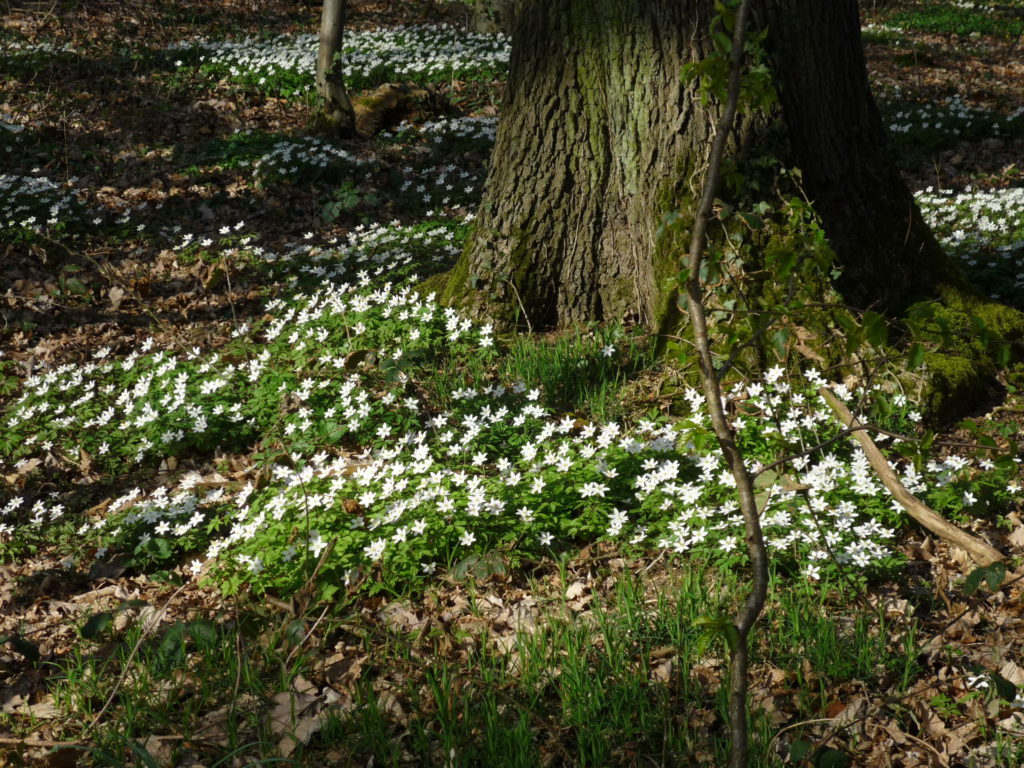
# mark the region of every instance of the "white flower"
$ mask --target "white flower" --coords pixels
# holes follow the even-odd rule
[[[370,560],[375,561],[379,560],[382,556],[387,546],[387,540],[384,538],[378,538],[369,545],[364,548],[364,553]]]
[[[585,498],[595,496],[599,496],[604,497],[609,487],[601,483],[591,482],[584,484],[580,491],[580,495]]]

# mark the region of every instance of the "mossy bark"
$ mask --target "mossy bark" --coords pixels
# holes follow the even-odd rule
[[[991,403],[997,370],[998,349],[1007,345],[1010,359],[1020,361],[1024,337],[1024,314],[1010,307],[980,296],[974,291],[945,286],[941,289],[938,301],[929,314],[931,318],[917,327],[918,339],[931,343],[935,350],[925,356],[925,365],[928,375],[920,396],[932,421],[944,422]],[[1019,386],[1023,369],[1019,363],[1005,372],[1009,383]]]
[[[657,329],[673,306],[672,278],[681,266],[687,214],[710,141],[715,108],[703,109],[696,90],[682,82],[683,65],[706,56],[712,0],[522,0],[516,16],[509,83],[485,194],[471,242],[447,282],[441,298],[510,325],[527,317],[533,329],[620,318],[635,319]],[[767,45],[781,102],[773,114],[743,122],[731,147],[734,156],[759,143],[758,126],[782,120],[783,163],[801,168],[804,188],[822,219],[843,272],[838,285],[848,302],[897,314],[917,300],[938,295],[942,285],[969,290],[926,227],[912,197],[887,156],[882,121],[869,91],[855,0],[766,0],[758,6],[757,24],[768,29]],[[667,214],[683,216],[665,227]]]
[[[469,304],[479,313],[510,321],[525,311],[533,328],[570,325],[589,320],[632,317],[653,325],[664,282],[678,271],[678,254],[656,259],[659,227],[667,213],[674,211],[710,141],[710,116],[702,113],[694,90],[682,84],[682,65],[705,54],[701,40],[708,25],[710,4],[700,0],[665,3],[655,0],[526,0],[517,14],[509,83],[485,194],[471,242],[446,291],[447,299]]]

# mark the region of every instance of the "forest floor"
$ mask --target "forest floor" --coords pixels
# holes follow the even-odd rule
[[[479,529],[501,547],[470,551],[476,528],[426,529],[440,541],[399,547],[421,521],[393,529],[387,570],[373,562],[376,499],[401,498],[404,477],[374,477],[368,448],[413,465],[390,434],[436,426],[482,392],[513,412],[536,387],[548,420],[576,436],[597,424],[672,424],[687,401],[641,329],[612,327],[547,338],[493,338],[485,327],[463,332],[437,309],[432,318],[391,284],[444,267],[464,240],[483,182],[501,98],[505,42],[493,36],[374,37],[378,29],[469,22],[457,3],[355,1],[349,24],[366,57],[352,83],[364,101],[384,83],[409,84],[371,139],[326,141],[297,36],[317,31],[319,5],[288,0],[0,2],[0,682],[0,765],[392,765],[615,766],[721,764],[725,750],[722,644],[700,632],[743,598],[742,570],[726,559],[727,539],[685,558],[643,534],[619,539],[618,508],[584,505],[575,521],[529,496],[546,529]],[[910,403],[885,414],[926,442],[918,471],[931,464],[930,502],[1007,554],[1007,584],[891,513],[883,521],[898,531],[870,568],[840,566],[820,579],[799,560],[773,570],[773,594],[755,638],[751,720],[758,765],[1015,766],[1024,763],[1024,573],[1024,481],[1017,444],[1024,431],[1024,399],[999,376],[985,401],[965,406],[973,420],[922,432]],[[900,166],[940,238],[987,292],[1024,309],[1024,4],[969,8],[930,0],[863,3],[868,67]],[[217,566],[209,547],[240,521],[250,493],[272,514],[274,491],[306,509],[305,522],[257,533],[233,567]],[[326,541],[309,522],[310,497],[341,487],[353,538]],[[582,448],[567,474],[597,495],[619,465],[585,469]],[[333,327],[322,306],[341,301],[366,321]],[[419,356],[420,329],[398,324],[423,314],[422,337],[452,348]],[[496,430],[483,455],[503,456],[501,442],[530,440]],[[348,287],[338,293],[315,293],[325,276]],[[313,350],[336,355],[316,368]]]

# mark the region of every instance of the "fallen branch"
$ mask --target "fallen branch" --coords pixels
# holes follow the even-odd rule
[[[26,747],[33,748],[72,748],[81,746],[82,743],[77,741],[61,741],[41,739],[22,738],[12,737],[0,737],[0,744]]]
[[[980,565],[987,565],[1003,559],[1003,555],[993,547],[949,522],[913,495],[902,483],[876,444],[849,410],[828,388],[820,387],[819,393],[847,429],[853,430],[853,436],[859,442],[871,465],[884,485],[910,516],[923,527],[945,540],[963,549]]]

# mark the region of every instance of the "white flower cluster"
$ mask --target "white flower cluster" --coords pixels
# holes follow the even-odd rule
[[[1002,277],[1002,298],[1008,298],[1024,289],[1024,187],[1011,187],[1002,189],[954,191],[933,189],[929,187],[916,196],[924,218],[943,245],[952,253],[960,257],[968,268],[974,271],[999,273]]]
[[[955,95],[941,104],[928,103],[904,108],[891,115],[888,127],[893,134],[908,134],[914,131],[924,131],[946,137],[957,137],[965,133],[983,130],[995,137],[1011,131],[1018,130],[1023,125],[1024,107],[1004,117],[997,114],[974,108],[965,104],[959,95]]]
[[[405,197],[414,206],[437,206],[431,216],[451,217],[459,214],[450,209],[462,206],[462,217],[478,202],[483,183],[482,170],[467,170],[451,163],[434,166],[405,165],[399,169],[400,181],[394,182],[389,167],[376,160],[360,158],[322,139],[311,137],[278,142],[273,149],[253,163],[253,173],[257,182],[266,183],[274,179],[307,181],[313,176],[328,176],[352,182],[375,181],[375,187],[391,186],[394,192]],[[394,134],[386,134],[385,140],[397,139],[404,144],[422,141],[444,141],[446,137],[493,141],[495,121],[486,119],[463,118],[456,120],[428,123],[416,127],[405,124]]]
[[[352,87],[362,87],[397,79],[425,80],[473,78],[478,72],[495,73],[507,68],[510,47],[508,39],[501,35],[474,34],[446,25],[419,25],[347,31],[344,43],[344,74]],[[246,38],[234,41],[193,41],[176,44],[171,50],[199,50],[199,65],[223,68],[233,77],[255,78],[259,84],[281,74],[301,76],[306,79],[305,88],[311,91],[318,40],[315,34],[303,34],[266,39]]]
[[[71,181],[66,184],[59,184],[43,176],[29,176],[9,174],[0,174],[0,231],[7,229],[25,229],[38,232],[46,228],[57,224],[72,211],[76,198]]]
[[[415,264],[446,261],[458,254],[455,228],[440,223],[430,229],[401,226],[397,221],[390,224],[357,225],[341,243],[333,239],[325,246],[301,242],[278,253],[267,252],[260,248],[251,249],[252,253],[292,282],[303,278],[333,283],[356,282],[365,287],[374,279],[387,274],[399,273]]]
[[[405,121],[392,132],[385,131],[380,134],[383,139],[399,138],[403,139],[420,138],[434,144],[441,144],[450,139],[468,139],[493,143],[497,128],[497,117],[478,117],[464,116],[448,119],[429,121],[415,125]]]
[[[35,42],[12,40],[5,40],[0,48],[4,54],[13,56],[18,55],[69,53],[76,52],[75,48],[69,44],[58,44],[51,41],[45,41]]]
[[[321,172],[331,168],[356,168],[369,164],[368,160],[358,157],[340,148],[325,140],[315,137],[305,137],[297,139],[287,139],[279,142],[268,152],[253,162],[253,173],[256,181],[265,181],[271,178],[297,176],[307,178],[310,172]]]
[[[20,434],[17,458],[91,455],[98,461],[118,450],[127,462],[172,454],[182,441],[273,427],[292,448],[290,463],[269,468],[269,483],[199,492],[195,476],[148,496],[133,493],[111,507],[111,517],[87,528],[111,544],[130,534],[129,545],[144,546],[152,539],[205,536],[208,559],[259,583],[285,585],[296,576],[291,560],[319,556],[330,546],[340,568],[351,569],[376,561],[413,562],[427,572],[449,553],[513,539],[548,546],[580,537],[610,536],[674,551],[732,556],[741,551],[742,523],[735,508],[733,480],[717,450],[698,452],[709,433],[702,397],[690,392],[691,417],[675,425],[643,421],[632,427],[549,414],[539,403],[540,391],[522,382],[455,388],[444,411],[422,399],[399,368],[390,383],[380,372],[404,360],[485,354],[494,344],[491,326],[479,326],[388,278],[433,247],[450,252],[451,231],[376,226],[362,229],[332,250],[300,245],[285,259],[326,282],[315,292],[269,302],[265,326],[240,334],[245,354],[193,350],[181,356],[153,351],[151,342],[116,362],[102,349],[94,363],[62,367],[33,376],[2,418],[3,429]],[[774,478],[762,488],[766,538],[775,553],[797,560],[808,578],[819,578],[826,557],[863,567],[885,556],[888,531],[873,515],[893,505],[855,446],[842,444],[826,454],[793,461],[800,493]],[[752,461],[768,461],[785,446],[811,445],[836,426],[813,389],[824,381],[812,371],[802,392],[792,389],[775,368],[759,383],[732,391],[747,416],[735,419],[742,440],[763,440]],[[914,489],[944,482],[967,466],[944,463],[905,476]],[[331,447],[345,434],[373,447],[357,457]],[[51,521],[62,509],[42,504],[28,511],[34,524]],[[26,516],[21,499],[6,502],[3,514]]]

